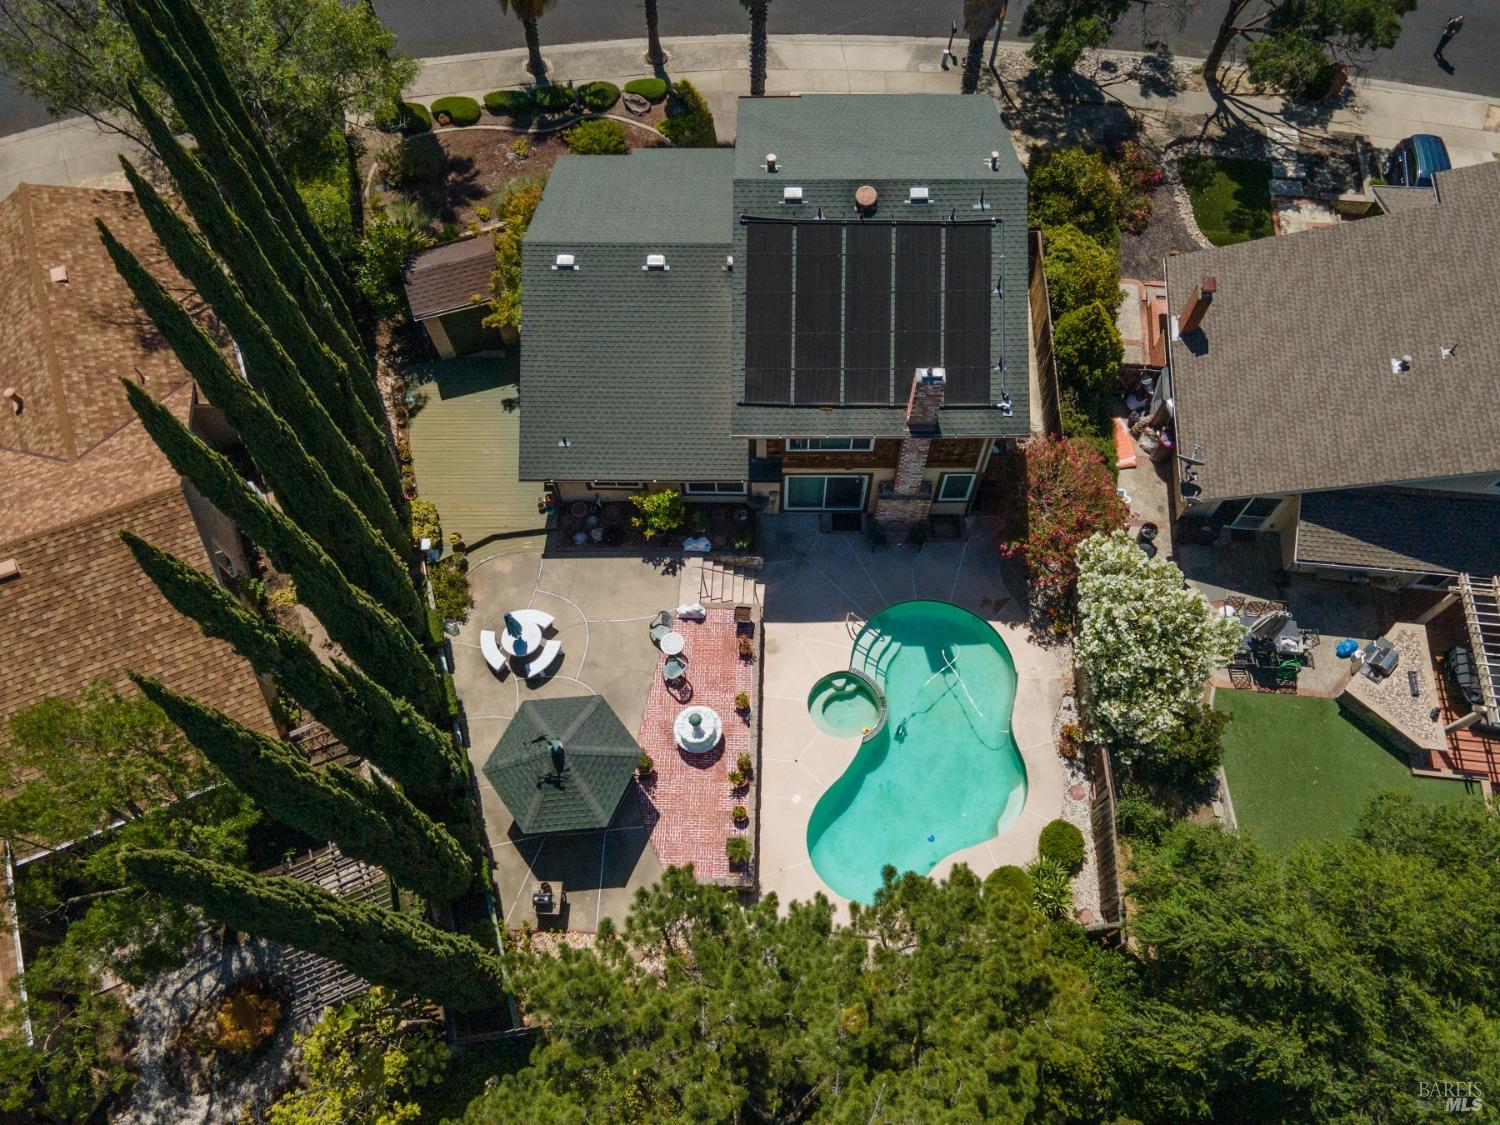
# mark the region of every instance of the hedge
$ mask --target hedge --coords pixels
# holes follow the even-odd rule
[[[1017,892],[1018,897],[1026,903],[1030,903],[1034,890],[1031,876],[1022,868],[1011,865],[997,867],[985,881],[987,885],[1010,887]]]
[[[670,115],[661,123],[660,131],[676,147],[698,148],[716,147],[717,141],[712,114],[706,101],[690,82],[685,80],[675,83],[673,93],[678,113]]]
[[[668,83],[662,79],[653,77],[633,80],[626,83],[624,87],[624,91],[644,98],[653,104],[657,104],[664,100],[668,92]]]
[[[1070,870],[1078,866],[1085,858],[1085,845],[1082,833],[1076,826],[1062,819],[1050,821],[1043,829],[1039,839],[1039,853],[1042,858],[1057,862]]]
[[[565,132],[564,137],[572,153],[583,155],[612,154],[623,154],[627,152],[628,146],[624,128],[618,121],[596,119],[583,122]]]
[[[530,112],[533,107],[531,92],[524,90],[500,90],[485,94],[483,100],[484,107],[492,113],[499,115],[521,116]]]
[[[440,114],[445,114],[449,117],[451,125],[462,127],[474,125],[480,119],[481,109],[479,103],[474,99],[463,96],[447,96],[435,100],[430,107],[431,113],[435,117]]]
[[[580,86],[577,91],[578,100],[589,112],[602,113],[613,107],[620,98],[620,90],[618,86],[606,81],[595,81]]]
[[[537,88],[532,92],[531,99],[535,109],[544,114],[561,114],[571,109],[576,99],[576,93],[571,86],[550,85]]]
[[[428,132],[432,126],[432,116],[426,107],[418,103],[402,101],[400,105],[400,113],[397,120],[397,128],[407,135]]]

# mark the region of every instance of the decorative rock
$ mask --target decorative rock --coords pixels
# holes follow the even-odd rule
[[[1087,797],[1087,787],[1082,783],[1071,786],[1068,790],[1068,796],[1075,801],[1084,801]]]
[[[644,115],[649,111],[651,103],[645,98],[637,94],[627,91],[622,94],[622,101],[627,111],[638,116]]]
[[[1094,914],[1092,910],[1088,908],[1084,908],[1078,912],[1078,920],[1082,925],[1087,926],[1093,923],[1094,919]]]

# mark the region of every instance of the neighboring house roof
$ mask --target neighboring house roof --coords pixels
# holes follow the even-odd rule
[[[525,480],[627,479],[632,480],[745,479],[748,445],[730,433],[730,272],[725,268],[730,236],[730,173],[735,154],[727,150],[638,150],[627,156],[568,156],[558,159],[524,241],[522,275],[524,293],[520,475]],[[646,271],[646,253],[663,253],[668,269]],[[576,269],[553,268],[559,253],[573,254]]]
[[[1296,561],[1343,567],[1440,574],[1469,573],[1487,575],[1500,572],[1500,497],[1452,491],[1404,489],[1364,489],[1303,494],[1296,540]]]
[[[474,297],[486,295],[496,260],[493,242],[487,235],[449,243],[426,250],[413,259],[404,274],[405,289],[413,320],[419,321],[475,306]]]
[[[258,730],[273,732],[267,707],[251,669],[225,643],[203,636],[195,622],[174,610],[141,571],[118,534],[123,528],[207,571],[208,563],[200,534],[180,488],[177,484],[68,525],[0,543],[0,558],[17,560],[20,576],[0,582],[0,621],[4,636],[0,649],[0,717],[53,696],[70,696],[97,676],[127,688],[126,669],[144,672]]]
[[[939,423],[947,436],[1017,436],[1029,433],[1028,275],[1026,179],[1007,128],[992,101],[953,95],[821,95],[740,100],[734,170],[733,432],[745,436],[904,436],[907,393],[915,367],[947,367],[948,395]],[[853,196],[866,184],[878,193],[875,209],[861,213]],[[867,269],[854,255],[880,260],[894,242],[889,269]],[[876,317],[881,305],[872,288],[890,291],[892,313]],[[828,328],[807,329],[809,312],[830,318]],[[976,278],[969,279],[961,261],[966,254],[976,262]],[[975,280],[984,296],[971,304],[964,297]],[[1011,396],[1011,417],[996,408],[1003,393]],[[913,187],[926,189],[926,203],[909,203]],[[801,189],[801,203],[785,202],[788,187]],[[778,294],[773,300],[750,299],[748,292]],[[764,338],[751,343],[747,360],[748,330]],[[988,245],[970,243],[986,229]],[[834,295],[821,314],[821,295]]]
[[[1169,303],[1179,317],[1202,276],[1215,277],[1218,288],[1200,329],[1171,345],[1178,452],[1197,460],[1196,483],[1204,500],[1401,483],[1500,471],[1500,394],[1495,393],[1500,334],[1496,295],[1500,290],[1500,163],[1490,163],[1439,176],[1439,205],[1298,234],[1189,253],[1169,260]],[[1392,359],[1411,355],[1411,370],[1393,374]],[[1442,358],[1443,347],[1457,348],[1451,358]]]
[[[522,703],[482,770],[526,834],[605,828],[610,822],[636,770],[642,750],[602,695],[526,701]]]

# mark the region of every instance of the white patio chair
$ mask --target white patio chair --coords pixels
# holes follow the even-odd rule
[[[527,680],[534,680],[544,675],[557,663],[562,654],[562,646],[560,641],[552,640],[546,642],[536,657],[527,663],[525,672]]]
[[[540,610],[528,609],[511,612],[511,616],[523,625],[534,624],[543,634],[552,629],[555,619],[552,615]]]
[[[503,675],[508,666],[507,659],[499,645],[496,632],[489,630],[482,630],[480,636],[480,648],[485,661],[492,671],[498,675]]]

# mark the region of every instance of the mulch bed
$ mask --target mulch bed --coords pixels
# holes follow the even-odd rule
[[[1145,230],[1137,234],[1122,233],[1120,247],[1122,276],[1148,281],[1161,278],[1165,258],[1171,250],[1191,251],[1199,246],[1190,234],[1174,200],[1170,180],[1151,191],[1152,211],[1151,219]]]

